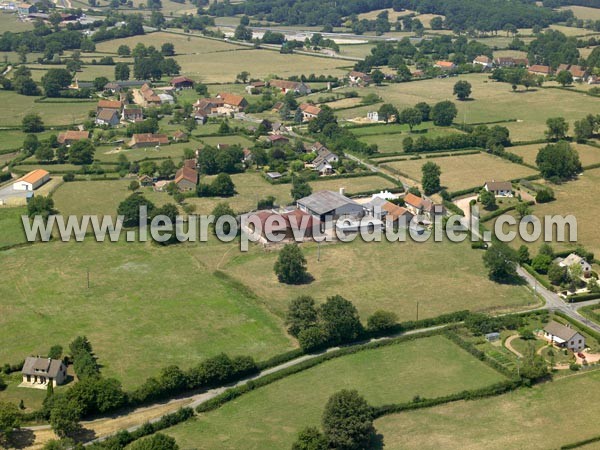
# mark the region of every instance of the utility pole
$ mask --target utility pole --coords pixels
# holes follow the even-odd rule
[[[420,320],[419,319],[419,301],[417,301],[416,304],[416,321]]]

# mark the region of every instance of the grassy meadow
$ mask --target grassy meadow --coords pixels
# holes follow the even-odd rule
[[[87,214],[114,215],[120,202],[132,193],[128,189],[131,180],[123,179],[119,180],[108,180],[86,181],[63,184],[53,195],[56,207],[61,213],[78,215]],[[219,202],[226,202],[237,212],[245,212],[256,208],[258,200],[271,196],[275,197],[277,204],[284,205],[291,203],[291,184],[270,184],[257,171],[231,175],[237,192],[233,197],[226,198],[220,197],[192,197],[185,200],[188,204],[195,205],[197,214],[209,214]],[[313,191],[324,190],[332,190],[337,191],[343,187],[347,193],[356,193],[381,189],[389,189],[395,187],[393,183],[382,177],[375,175],[371,176],[343,179],[323,179],[310,182]],[[159,206],[165,203],[173,203],[173,198],[164,192],[156,192],[151,188],[141,188],[141,192],[150,200]],[[212,176],[201,176],[201,182],[209,183],[216,177]]]
[[[375,421],[376,430],[383,434],[387,449],[496,449],[517,448],[540,449],[554,448],[597,436],[596,415],[600,413],[600,393],[596,387],[600,379],[600,371],[589,373],[578,373],[557,380],[492,398],[463,402],[450,403],[445,405],[387,416]],[[581,412],[575,421],[572,416],[574,409]],[[582,410],[576,406],[582,401],[586,402]],[[583,448],[598,448],[596,443]]]
[[[356,389],[373,405],[410,401],[416,395],[432,397],[488,385],[502,380],[502,376],[441,336],[435,336],[365,351],[334,359],[251,392],[215,410],[164,431],[175,438],[182,448],[213,449],[277,449],[290,448],[299,430],[308,425],[319,426],[322,413],[329,396],[342,389]]]
[[[67,101],[56,103],[45,102],[35,103],[34,100],[40,97],[32,97],[20,95],[13,91],[0,90],[0,103],[4,106],[0,110],[0,124],[8,126],[20,126],[24,116],[30,113],[36,113],[40,115],[46,126],[61,125],[70,125],[81,123],[87,119],[89,111],[95,109],[95,104],[89,102]]]
[[[570,145],[578,152],[581,162],[584,167],[591,165],[600,163],[600,149],[589,145],[574,143],[574,142]],[[532,144],[530,145],[518,146],[507,148],[507,151],[511,152],[523,157],[524,162],[534,165],[536,165],[536,158],[539,150],[547,144]]]
[[[21,215],[28,213],[25,207],[2,207],[0,210],[0,248],[22,243],[26,240],[22,226]]]
[[[46,354],[51,345],[59,344],[66,348],[77,335],[86,335],[91,341],[105,376],[114,376],[121,380],[126,388],[134,387],[163,367],[173,364],[189,367],[205,358],[223,351],[233,355],[246,354],[262,359],[289,350],[293,346],[286,336],[279,318],[271,314],[260,299],[249,296],[213,272],[219,260],[231,246],[219,245],[179,245],[167,248],[148,243],[97,243],[87,240],[82,243],[52,242],[2,252],[3,282],[0,286],[0,297],[4,299],[0,307],[0,344],[3,362],[16,363],[30,354]],[[86,278],[89,270],[90,288],[86,288]]]
[[[489,180],[508,180],[536,174],[534,170],[522,165],[512,163],[504,159],[484,153],[428,159],[408,160],[385,163],[391,167],[405,174],[413,180],[420,180],[422,176],[421,168],[427,162],[431,161],[440,166],[441,170],[441,183],[449,192],[480,186]]]
[[[111,41],[97,46],[97,51],[114,53],[121,43],[133,47],[139,42],[159,48],[164,42],[170,42],[174,44],[176,52],[175,58],[182,68],[182,74],[203,82],[212,83],[234,82],[237,74],[244,70],[249,71],[253,78],[264,78],[276,74],[284,78],[289,76],[314,73],[319,74],[328,74],[339,76],[347,72],[346,66],[352,63],[328,58],[321,58],[302,55],[282,55],[275,51],[255,49],[249,47],[206,38],[195,34],[188,34],[184,35],[180,32],[161,32]]]
[[[339,294],[353,302],[364,320],[375,311],[381,309],[395,312],[401,321],[413,320],[416,316],[417,300],[419,304],[419,318],[431,317],[458,310],[505,310],[525,307],[533,301],[532,295],[525,287],[496,284],[490,281],[483,265],[481,252],[473,251],[467,243],[455,244],[447,242],[366,243],[358,242],[345,244],[321,245],[319,262],[317,244],[303,244],[302,249],[307,261],[308,271],[314,279],[311,283],[298,286],[279,284],[272,269],[277,256],[276,251],[252,247],[248,253],[235,253],[221,266],[222,270],[265,298],[274,310],[284,314],[289,300],[300,295],[311,295],[319,302],[325,301],[326,297]],[[452,267],[452,272],[444,275],[444,268]]]
[[[551,185],[556,197],[556,201],[536,205],[533,209],[533,214],[540,218],[547,215],[574,215],[577,220],[577,242],[596,254],[600,254],[600,236],[598,236],[596,218],[600,213],[600,206],[596,200],[600,194],[600,169],[592,169],[584,172],[577,180],[558,185]],[[555,249],[563,249],[573,247],[577,244],[564,242],[554,244]],[[517,246],[524,243],[518,239],[512,243]],[[542,242],[537,242],[531,246],[537,248]],[[493,222],[489,222],[488,227],[492,226]]]
[[[500,124],[509,128],[512,140],[517,141],[542,138],[546,127],[546,120],[551,117],[564,116],[571,124],[589,114],[597,114],[597,100],[592,97],[557,89],[541,88],[512,92],[510,84],[489,80],[487,74],[470,74],[442,79],[425,80],[409,83],[392,84],[380,87],[374,86],[362,89],[361,94],[375,93],[398,108],[403,109],[422,101],[432,104],[445,100],[454,100],[459,112],[455,122],[476,123],[515,119],[519,122]],[[454,84],[459,80],[465,80],[471,83],[473,100],[460,102],[452,94]],[[363,109],[344,110],[344,116],[348,118],[367,115],[365,111],[379,109],[372,107]],[[546,107],[548,105],[560,105],[560,110]]]

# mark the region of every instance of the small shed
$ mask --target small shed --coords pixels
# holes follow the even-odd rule
[[[485,333],[485,337],[488,342],[492,342],[496,341],[500,339],[500,333],[498,332],[491,332],[486,334]]]

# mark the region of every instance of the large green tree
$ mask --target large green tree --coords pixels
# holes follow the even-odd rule
[[[440,178],[441,174],[441,170],[440,166],[430,161],[422,165],[422,184],[425,195],[431,195],[439,191],[441,188]]]
[[[299,296],[291,301],[289,305],[286,317],[286,324],[288,327],[288,332],[293,336],[298,337],[299,333],[303,330],[313,326],[317,323],[318,317],[318,313],[315,301],[311,296]]]
[[[306,267],[306,260],[299,246],[293,243],[291,244],[286,244],[279,253],[277,261],[275,262],[274,269],[276,275],[281,283],[292,284],[299,284],[305,282],[307,279],[308,275]]]
[[[421,124],[423,115],[421,111],[415,108],[406,108],[400,112],[399,117],[399,122],[403,124],[407,124],[409,127],[411,134],[414,127]]]
[[[68,159],[71,164],[79,165],[90,164],[94,161],[95,148],[91,140],[87,139],[83,139],[71,144],[68,151]]]
[[[354,341],[362,334],[363,330],[357,309],[351,302],[339,295],[326,298],[328,300],[319,308],[319,315],[320,321],[328,335],[331,343],[336,344]]]
[[[488,270],[489,278],[494,281],[499,282],[513,282],[517,276],[516,268],[518,260],[518,256],[517,252],[507,245],[500,242],[496,242],[490,246],[484,254],[483,257],[484,264]]]
[[[137,192],[132,194],[119,204],[117,211],[117,214],[123,216],[123,224],[127,227],[139,226],[140,212],[140,207],[146,206],[148,215],[150,218],[155,207],[153,203]]]
[[[567,141],[561,141],[555,144],[550,144],[539,150],[536,159],[536,163],[543,177],[549,180],[556,181],[564,181],[572,178],[582,171],[582,167],[578,153]]]
[[[26,133],[36,133],[44,131],[44,124],[39,114],[33,113],[29,113],[23,117],[22,122],[22,131]]]
[[[0,439],[4,436],[9,436],[11,432],[15,429],[19,428],[21,420],[21,416],[17,406],[15,404],[7,402],[0,402]]]
[[[462,80],[457,82],[454,86],[453,91],[454,95],[456,95],[459,100],[464,100],[468,98],[471,94],[472,90],[472,86],[469,82],[465,80]]]
[[[45,95],[49,97],[60,97],[60,91],[66,88],[70,85],[72,79],[72,75],[68,70],[64,69],[49,69],[43,77],[42,76],[41,82]]]
[[[450,126],[458,113],[457,109],[453,102],[449,101],[443,101],[434,105],[431,111],[431,117],[435,125],[440,126]]]
[[[549,140],[560,140],[565,138],[569,129],[569,125],[567,121],[562,117],[555,117],[553,118],[548,118],[546,122],[547,126],[547,130],[545,133]]]
[[[341,450],[359,450],[369,448],[375,436],[375,429],[373,423],[373,409],[368,404],[366,400],[355,390],[342,390],[332,395],[328,401],[322,419],[322,424],[325,437],[327,440],[330,448]]]

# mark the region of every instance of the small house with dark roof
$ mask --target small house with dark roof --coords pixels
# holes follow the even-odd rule
[[[46,386],[50,383],[54,386],[60,385],[64,383],[67,377],[67,369],[63,362],[59,360],[49,358],[35,357],[30,356],[25,359],[22,371],[23,381],[21,387],[38,387],[42,388]]]
[[[194,87],[194,81],[191,79],[187,77],[183,76],[178,76],[173,78],[172,78],[169,83],[173,88],[178,89],[190,89]]]

